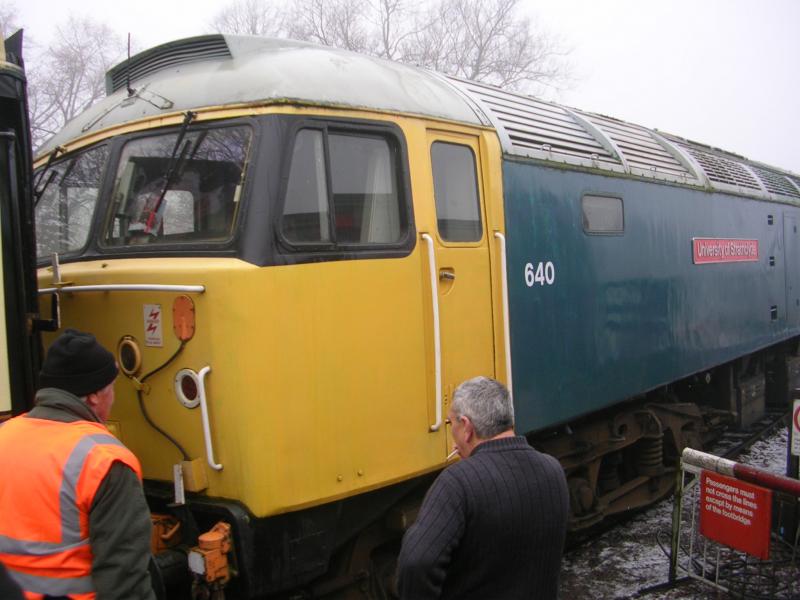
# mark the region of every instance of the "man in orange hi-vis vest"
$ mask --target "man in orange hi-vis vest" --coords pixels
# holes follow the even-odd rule
[[[92,335],[67,328],[51,345],[41,370],[35,408],[0,425],[0,560],[30,600],[52,598],[89,599],[155,599],[148,570],[151,524],[150,515],[141,484],[141,469],[137,458],[104,427],[114,401],[113,383],[119,372],[113,355],[98,343]]]

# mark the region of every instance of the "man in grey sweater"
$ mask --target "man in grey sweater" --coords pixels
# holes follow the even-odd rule
[[[405,534],[398,562],[398,589],[403,600],[450,599],[470,600],[555,599],[568,515],[568,489],[563,469],[553,457],[536,452],[522,436],[515,436],[513,404],[507,389],[496,381],[483,376],[465,382],[456,390],[448,416],[455,447],[462,460],[444,471],[428,491],[416,521]]]

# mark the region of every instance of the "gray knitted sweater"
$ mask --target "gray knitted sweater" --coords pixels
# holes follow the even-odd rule
[[[403,600],[422,600],[435,598],[471,600],[553,599],[557,597],[559,571],[565,536],[569,502],[566,480],[562,468],[553,457],[537,452],[521,436],[487,441],[478,446],[470,457],[446,469],[436,480],[426,495],[417,519],[405,534],[398,562],[398,587]]]

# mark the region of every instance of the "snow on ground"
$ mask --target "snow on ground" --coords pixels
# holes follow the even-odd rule
[[[672,500],[668,499],[641,513],[597,538],[586,543],[566,555],[562,563],[561,580],[561,597],[568,600],[604,598],[628,598],[638,593],[640,589],[666,582],[668,577],[669,559],[659,545],[656,537],[663,529],[662,542],[668,551],[671,526]]]
[[[757,442],[745,453],[737,459],[740,462],[778,474],[784,475],[786,468],[788,440],[788,430],[784,428],[777,432],[768,439]]]

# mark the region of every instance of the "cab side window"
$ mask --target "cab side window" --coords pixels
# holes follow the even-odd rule
[[[300,129],[295,138],[285,195],[280,231],[285,242],[294,247],[322,246],[327,249],[342,247],[372,247],[397,244],[405,238],[408,227],[400,177],[398,144],[393,136],[354,131],[339,131],[324,127]]]
[[[434,142],[431,147],[431,156],[434,185],[434,191],[439,234],[443,240],[451,242],[476,242],[482,238],[482,229],[478,191],[475,155],[468,146],[442,142]]]
[[[72,157],[57,161],[41,175],[46,184],[35,210],[37,249],[37,254],[40,259],[48,258],[52,253],[67,253],[81,250],[86,244],[93,219],[102,175],[105,170],[108,153],[107,146],[100,146],[88,150]]]
[[[283,233],[287,240],[293,243],[330,242],[330,220],[328,212],[328,194],[323,137],[322,131],[302,130],[297,134],[293,152],[283,217]]]

